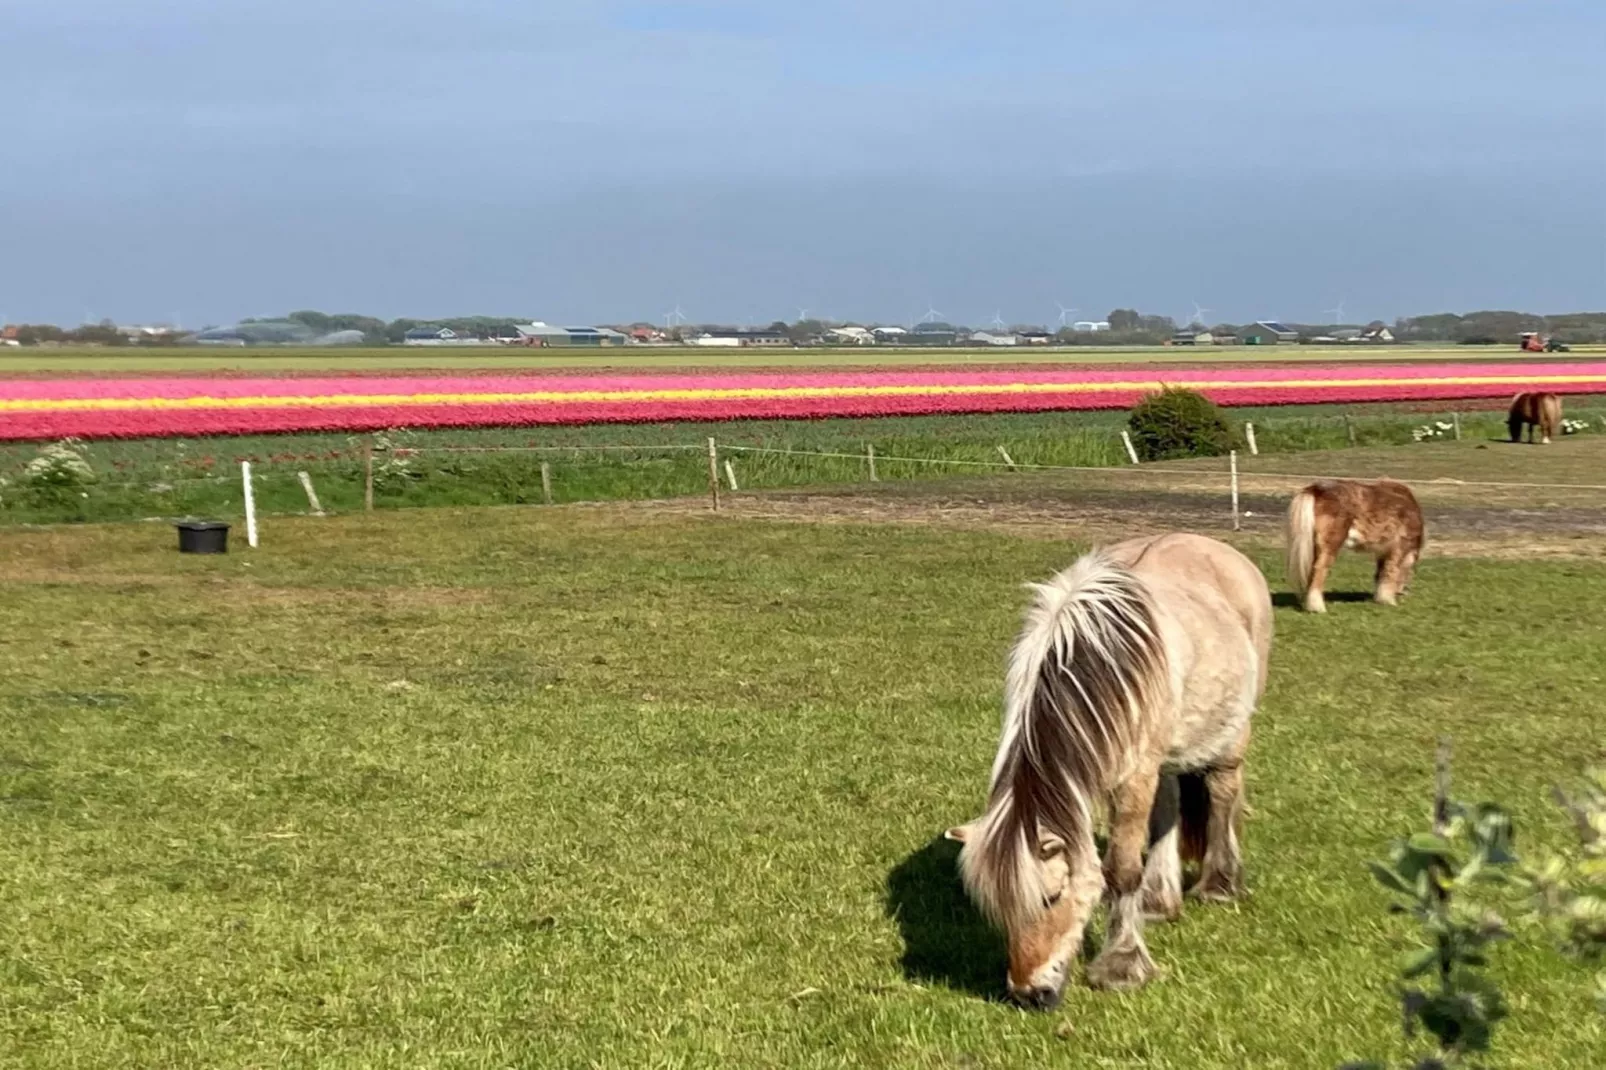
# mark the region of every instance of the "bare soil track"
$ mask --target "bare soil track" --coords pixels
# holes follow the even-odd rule
[[[722,495],[721,511],[733,516],[818,523],[926,524],[1100,541],[1171,530],[1188,530],[1267,545],[1280,540],[1284,513],[1291,492],[1315,476],[1394,477],[1411,484],[1427,514],[1429,554],[1472,557],[1557,556],[1606,559],[1606,436],[1558,443],[1548,447],[1456,445],[1323,452],[1253,459],[1241,474],[1240,529],[1233,532],[1229,478],[1219,461],[1154,466],[1149,468],[1044,472],[858,485],[839,489]],[[659,502],[653,507],[675,511],[707,511],[707,501]]]

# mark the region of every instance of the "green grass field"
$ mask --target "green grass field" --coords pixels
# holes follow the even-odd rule
[[[949,416],[422,431],[395,437],[396,444],[419,450],[399,465],[381,462],[375,495],[378,508],[450,505],[525,504],[544,500],[539,465],[548,462],[555,502],[677,497],[700,493],[707,485],[706,439],[715,435],[744,490],[851,484],[867,478],[866,446],[873,444],[879,456],[877,475],[886,482],[984,472],[1003,463],[1000,446],[1020,465],[1120,466],[1126,462],[1119,436],[1125,412],[1100,412]],[[26,443],[0,443],[0,524],[192,516],[239,517],[243,506],[237,461],[250,458],[256,474],[259,509],[269,514],[309,511],[296,472],[307,470],[326,510],[349,511],[363,507],[364,481],[360,435],[315,434],[93,442],[85,450],[98,481],[67,493],[29,491],[24,472],[39,448]],[[1351,426],[1361,447],[1409,444],[1413,428],[1432,421],[1450,421],[1449,402],[1437,412],[1409,411],[1417,406],[1308,406],[1230,410],[1233,423],[1255,422],[1259,447],[1267,455],[1348,445]],[[1503,436],[1502,413],[1486,409],[1461,415],[1465,438],[1485,440]],[[1579,398],[1568,401],[1568,415],[1591,422],[1590,436],[1606,430],[1606,399]]]
[[[1545,789],[1602,757],[1606,564],[1429,556],[1399,610],[1340,600],[1323,619],[1278,608],[1271,681],[1249,763],[1251,899],[1240,907],[1199,909],[1151,935],[1167,977],[1133,996],[1099,995],[1073,983],[1062,1011],[1037,1017],[1000,1003],[1001,945],[965,903],[941,829],[976,812],[996,741],[1001,659],[1017,625],[1024,583],[1065,566],[1082,546],[1075,515],[1044,537],[928,526],[790,523],[622,505],[589,508],[416,510],[274,521],[259,551],[180,557],[168,527],[127,523],[0,532],[0,1005],[0,1067],[977,1067],[1310,1068],[1403,1053],[1391,977],[1411,936],[1363,865],[1427,820],[1434,739],[1453,735],[1457,795],[1497,799],[1515,811],[1522,848],[1565,840]],[[1551,1070],[1600,1066],[1606,1022],[1590,1005],[1588,972],[1527,940],[1497,949],[1493,973],[1513,1003],[1491,1066]],[[1333,586],[1361,592],[1371,571],[1352,555]],[[1274,570],[1275,547],[1252,539],[1245,547]],[[1397,450],[1400,475],[1420,454]]]
[[[754,348],[732,349],[684,346],[632,346],[613,349],[511,349],[503,347],[386,347],[378,348],[208,347],[113,348],[99,347],[37,347],[0,349],[0,374],[52,372],[181,372],[300,373],[417,370],[606,369],[883,366],[890,367],[936,364],[1278,362],[1410,361],[1510,359],[1521,356],[1514,346],[1409,346],[1135,347],[865,348]],[[1599,355],[1606,347],[1576,347],[1573,356]]]

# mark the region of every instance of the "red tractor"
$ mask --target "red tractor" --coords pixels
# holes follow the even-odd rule
[[[1570,352],[1570,348],[1565,344],[1553,338],[1547,340],[1538,332],[1524,332],[1520,337],[1520,350],[1524,352],[1539,353],[1561,353]]]

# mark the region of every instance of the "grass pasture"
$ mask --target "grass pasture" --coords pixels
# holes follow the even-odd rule
[[[1073,984],[1060,1012],[1031,1016],[1001,1003],[1002,949],[964,901],[941,830],[979,807],[996,737],[1001,657],[1016,627],[1024,582],[1063,567],[1096,531],[1082,522],[1086,493],[1053,494],[1053,477],[1000,476],[876,489],[874,495],[1002,503],[1026,493],[1053,524],[947,526],[920,515],[778,514],[788,496],[739,495],[727,514],[670,504],[438,509],[272,521],[259,551],[180,558],[165,524],[0,530],[0,1050],[2,1067],[981,1067],[1306,1068],[1402,1053],[1390,980],[1410,936],[1363,865],[1427,819],[1434,738],[1453,734],[1457,795],[1496,798],[1515,811],[1522,847],[1564,840],[1545,788],[1604,756],[1600,638],[1606,628],[1606,566],[1584,552],[1533,559],[1480,555],[1474,525],[1450,553],[1431,553],[1398,611],[1338,598],[1324,619],[1279,607],[1271,680],[1250,761],[1249,900],[1240,907],[1197,909],[1151,936],[1168,976],[1141,993],[1112,997]],[[1590,1006],[1588,972],[1526,942],[1497,949],[1493,973],[1513,1002],[1492,1066],[1551,1070],[1600,1066],[1606,1023]],[[1505,476],[1499,465],[1592,464],[1595,439],[1525,453],[1424,445],[1351,459],[1407,476],[1443,468]],[[1276,575],[1271,528],[1250,526],[1240,543]],[[1332,587],[1360,593],[1371,570],[1350,555]],[[1511,507],[1538,524],[1577,505],[1540,499]],[[1434,519],[1481,503],[1470,493],[1424,503]]]

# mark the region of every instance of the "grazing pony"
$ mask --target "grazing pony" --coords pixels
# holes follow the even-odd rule
[[[1045,584],[1040,584],[1008,661],[1001,737],[984,814],[946,834],[963,844],[958,862],[967,891],[988,918],[1005,931],[1008,945],[1007,991],[1021,1005],[1045,1010],[1059,1002],[1092,912],[1107,892],[1110,898],[1108,936],[1086,975],[1093,987],[1119,990],[1144,985],[1157,970],[1144,941],[1145,915],[1172,921],[1183,910],[1182,852],[1197,852],[1201,872],[1191,891],[1202,899],[1235,899],[1244,888],[1238,834],[1242,814],[1243,766],[1252,715],[1264,688],[1273,625],[1269,590],[1259,570],[1237,550],[1204,536],[1175,533],[1129,540],[1085,555]],[[1095,841],[1096,815],[1108,808],[1108,850],[1101,866]]]
[[[1372,482],[1338,479],[1315,482],[1295,494],[1287,513],[1286,554],[1288,581],[1308,612],[1325,612],[1324,586],[1329,571],[1340,550],[1347,547],[1371,552],[1376,558],[1375,601],[1393,606],[1408,587],[1424,543],[1424,524],[1421,510],[1409,487],[1387,478]]]
[[[1508,429],[1512,443],[1521,442],[1525,430],[1528,442],[1532,444],[1534,428],[1540,429],[1542,444],[1549,444],[1553,436],[1559,435],[1562,416],[1562,401],[1558,394],[1546,392],[1524,392],[1514,396],[1508,415]]]

